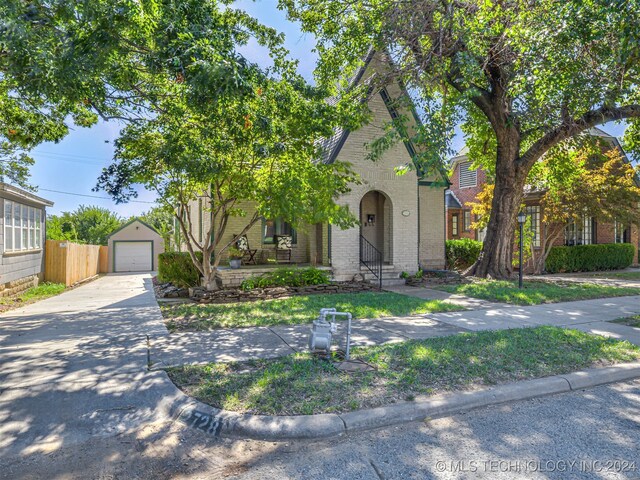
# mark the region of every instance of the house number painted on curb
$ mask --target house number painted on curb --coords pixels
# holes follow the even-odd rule
[[[189,425],[198,429],[212,436],[219,436],[222,425],[222,419],[193,409],[189,414],[185,421]]]

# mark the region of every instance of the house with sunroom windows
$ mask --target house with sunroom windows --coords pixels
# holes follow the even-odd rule
[[[16,294],[30,287],[37,285],[44,275],[44,253],[46,208],[53,206],[53,202],[49,201],[17,187],[0,182],[0,210],[3,214],[0,218],[0,297]]]
[[[446,234],[448,240],[467,238],[484,241],[485,231],[472,228],[473,223],[477,221],[477,217],[473,214],[471,204],[477,201],[477,197],[488,180],[486,172],[480,168],[475,168],[468,156],[468,151],[465,146],[450,162],[450,187],[446,192]],[[608,243],[631,243],[636,249],[633,264],[638,265],[638,251],[640,247],[640,233],[639,226],[634,224],[624,224],[620,222],[601,219],[585,215],[579,221],[568,223],[564,228],[564,235],[557,239],[554,244],[567,246]],[[534,247],[540,247],[543,241],[542,236],[544,231],[541,227],[543,215],[540,204],[541,192],[532,190],[524,194],[525,212],[529,218],[533,236]],[[620,150],[624,162],[630,162],[617,139],[598,128],[592,128],[588,133],[603,140],[607,148]]]

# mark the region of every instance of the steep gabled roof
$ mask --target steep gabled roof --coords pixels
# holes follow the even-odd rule
[[[449,189],[447,189],[445,193],[445,204],[446,208],[450,208],[461,209],[462,207],[461,202],[457,198],[453,192]]]
[[[331,137],[323,140],[320,143],[322,151],[320,161],[329,164],[334,162],[339,154],[350,133],[349,129],[338,128]],[[358,69],[349,82],[349,88],[352,88],[361,82],[364,75],[375,55],[376,51],[371,49],[368,53],[363,63]],[[380,93],[390,116],[394,118],[398,115],[385,88],[382,88]],[[413,117],[417,125],[421,126],[422,124],[414,105],[405,87],[401,82],[397,83],[403,93],[409,100],[410,109]],[[412,142],[408,141],[403,141],[408,153],[415,165],[416,149]],[[449,182],[447,173],[443,167],[439,167],[439,172],[443,180],[447,183]],[[332,98],[327,100],[331,104],[335,104],[338,99]],[[425,173],[417,171],[418,177],[422,177]],[[372,86],[368,92],[371,93]]]
[[[340,127],[336,129],[331,137],[322,140],[320,144],[322,151],[320,162],[329,164],[333,163],[336,159],[350,132],[346,129]],[[361,81],[363,76],[372,60],[375,54],[374,50],[370,49],[362,65],[357,70],[348,83],[348,88],[353,88]],[[334,105],[338,102],[337,98],[334,97],[327,99],[327,104]]]
[[[159,235],[159,232],[152,226],[142,220],[138,217],[135,217],[130,220],[112,232],[107,238],[109,238],[136,222],[140,223],[144,226],[151,230],[155,233]]]

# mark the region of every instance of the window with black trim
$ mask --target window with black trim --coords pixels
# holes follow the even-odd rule
[[[573,221],[567,224],[565,228],[565,245],[569,246],[580,245],[585,245],[595,243],[594,238],[594,219],[590,216],[584,215],[577,221]]]
[[[297,231],[287,222],[280,218],[274,219],[262,219],[262,244],[274,244],[274,236],[279,235],[290,235],[292,238],[292,244],[297,244]]]
[[[470,231],[471,229],[471,222],[472,224],[471,217],[471,211],[466,209],[463,213],[463,230],[466,231]]]
[[[452,235],[454,236],[458,236],[459,232],[458,227],[460,226],[458,225],[459,221],[458,214],[453,214],[452,217]]]
[[[540,210],[540,206],[535,205],[535,206],[525,206],[524,212],[530,220],[530,228],[533,235],[533,247],[541,247],[541,231]]]
[[[629,243],[628,232],[626,228],[622,222],[615,221],[614,226],[614,239],[615,243]]]

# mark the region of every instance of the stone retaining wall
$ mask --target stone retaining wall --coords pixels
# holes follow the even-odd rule
[[[25,277],[5,283],[0,285],[0,297],[8,297],[17,295],[30,288],[38,285],[39,281],[39,275],[33,275]]]
[[[300,295],[343,293],[356,293],[375,290],[376,286],[367,282],[342,282],[328,284],[297,287],[280,287],[258,288],[246,291],[239,289],[227,289],[216,291],[207,291],[202,288],[191,289],[191,298],[199,303],[208,304],[210,303],[217,304],[257,301],[258,300],[267,300]]]

